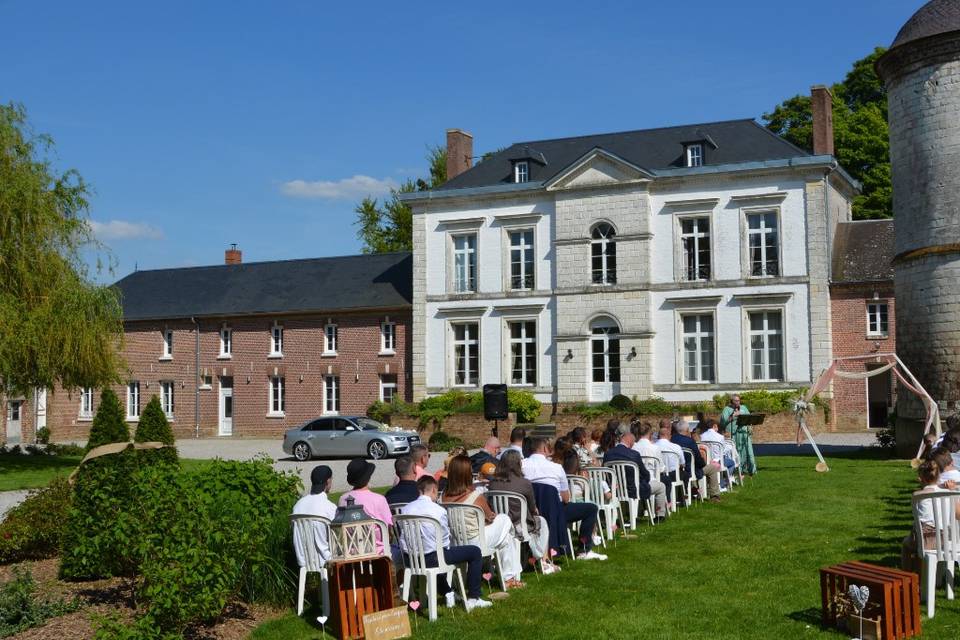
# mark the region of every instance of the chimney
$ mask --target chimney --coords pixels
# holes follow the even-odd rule
[[[832,93],[825,85],[816,85],[811,88],[811,97],[813,132],[813,155],[834,155],[834,139]]]
[[[446,131],[447,147],[447,158],[446,162],[447,172],[447,181],[464,172],[472,167],[473,147],[473,139],[472,135],[459,129],[449,129]]]
[[[227,265],[242,264],[242,252],[237,247],[237,243],[232,243],[230,248],[225,251],[225,264]]]

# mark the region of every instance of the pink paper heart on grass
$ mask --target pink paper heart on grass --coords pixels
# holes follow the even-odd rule
[[[554,549],[550,549],[550,555],[551,557],[555,557],[557,555],[557,551]]]
[[[408,604],[411,609],[415,611],[417,611],[418,610],[420,606],[420,602],[418,601],[410,601]]]
[[[486,572],[488,573],[483,573],[482,576],[484,580],[489,582],[490,581],[492,577],[492,573]]]

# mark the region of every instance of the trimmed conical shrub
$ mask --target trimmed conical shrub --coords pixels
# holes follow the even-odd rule
[[[101,395],[100,404],[92,423],[87,445],[87,451],[104,444],[129,441],[130,437],[129,429],[125,421],[124,413],[117,395],[111,389],[105,389]]]
[[[168,445],[175,445],[175,439],[168,420],[163,411],[158,397],[154,395],[142,411],[134,438],[135,442],[161,442]],[[150,463],[158,459],[176,463],[178,459],[177,449],[173,446],[157,450],[138,450],[141,461],[145,463]]]

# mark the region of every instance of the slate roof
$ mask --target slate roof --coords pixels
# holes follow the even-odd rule
[[[960,30],[960,2],[956,0],[932,0],[919,9],[904,25],[900,30],[890,49],[927,37]]]
[[[120,291],[125,320],[162,319],[300,312],[331,312],[347,310],[410,307],[412,302],[412,255],[408,252],[349,256],[140,271],[131,274],[114,284]]]
[[[772,133],[752,119],[736,120],[537,141],[520,142],[502,150],[440,186],[438,190],[445,190],[489,186],[513,182],[511,161],[528,157],[534,161],[529,163],[529,182],[544,182],[556,176],[594,148],[601,148],[641,168],[653,172],[659,169],[684,167],[684,143],[704,141],[704,166],[745,162],[787,159],[810,154]]]
[[[840,284],[849,283],[892,281],[893,277],[892,259],[894,255],[894,221],[889,219],[839,223],[833,246],[833,265],[832,282]]]

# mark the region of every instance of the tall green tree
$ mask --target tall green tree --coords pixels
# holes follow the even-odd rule
[[[412,209],[398,198],[400,194],[418,191],[425,191],[436,187],[446,181],[446,148],[436,146],[429,148],[427,159],[429,166],[429,179],[406,180],[398,189],[392,189],[390,197],[381,204],[375,198],[367,197],[354,208],[358,218],[355,223],[358,227],[357,236],[363,243],[362,252],[370,254],[412,250]]]
[[[843,168],[862,184],[862,193],[854,199],[853,214],[856,219],[884,218],[892,216],[892,192],[887,115],[887,98],[884,86],[874,69],[874,63],[886,50],[878,47],[869,55],[855,62],[843,81],[832,86],[835,142],[835,155]],[[797,95],[782,102],[772,112],[763,115],[767,128],[803,149],[811,150],[813,145],[811,100],[809,96]]]
[[[91,282],[82,256],[87,252],[100,253],[87,217],[89,187],[75,170],[58,171],[50,158],[54,144],[49,136],[32,132],[23,106],[0,104],[0,388],[21,393],[33,387],[52,388],[56,383],[68,388],[102,385],[117,380],[120,367],[118,347],[122,338],[121,306],[114,290]]]

